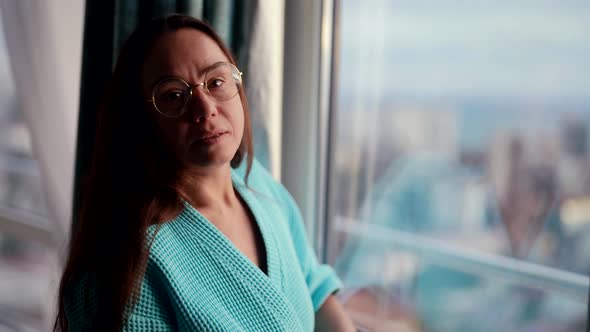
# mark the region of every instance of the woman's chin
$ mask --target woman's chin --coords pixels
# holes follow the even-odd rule
[[[209,151],[209,153],[203,153],[203,151],[195,152],[197,151],[192,151],[185,160],[185,163],[190,166],[197,167],[218,167],[222,166],[229,165],[234,156],[236,151],[230,152],[232,151]]]

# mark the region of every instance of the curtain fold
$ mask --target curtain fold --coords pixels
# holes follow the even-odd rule
[[[126,39],[132,32],[139,23],[139,1],[116,1],[114,11],[113,34],[113,47],[111,63],[114,66],[116,59],[122,45]]]
[[[201,19],[203,18],[204,4],[204,0],[178,0],[177,7],[177,11],[180,13],[184,13],[193,17]]]
[[[250,105],[256,150],[255,155],[271,172],[276,179],[281,180],[280,174],[282,157],[281,148],[282,144],[283,82],[284,25],[285,9],[285,0],[275,0],[273,1],[260,1],[257,5],[251,24],[251,31],[249,43],[248,54],[242,55],[242,59],[246,65],[245,77],[247,85],[246,91]]]
[[[40,322],[42,330],[49,330],[55,316],[54,306],[60,267],[60,257],[66,244],[70,226],[71,216],[76,134],[76,125],[78,118],[78,95],[80,79],[80,59],[82,39],[84,4],[78,1],[64,0],[41,1],[29,0],[12,1],[8,0],[0,0],[3,20],[2,20],[17,97],[30,133],[34,158],[38,161],[40,173],[47,205],[47,217],[51,224],[47,264],[44,269],[30,272],[47,278],[34,278],[35,284],[30,287],[43,293],[39,295]],[[27,241],[44,243],[28,234]],[[13,220],[31,228],[27,220]],[[28,289],[21,294],[26,298],[32,294]],[[10,310],[5,314],[10,316]]]
[[[239,64],[246,64],[246,59],[249,39],[257,0],[143,0],[113,0],[114,21],[112,25],[113,33],[113,64],[116,59],[120,48],[126,39],[137,26],[146,22],[153,18],[176,13],[186,14],[206,21],[214,27],[216,31],[237,56]],[[105,7],[109,7],[108,0]],[[106,24],[110,23],[108,19]]]
[[[205,1],[204,12],[204,19],[208,21],[215,29],[217,33],[221,36],[226,43],[235,50],[235,45],[232,44],[232,26],[236,24],[239,19],[238,17],[234,17],[235,1],[233,0],[217,0],[215,1]]]
[[[49,219],[55,225],[53,242],[60,248],[65,240],[70,220],[76,128],[80,63],[82,20],[83,4],[69,4],[67,0],[55,0],[52,5],[46,2],[22,0],[20,1],[0,1],[8,50],[18,98],[28,127],[31,133],[33,152],[40,165],[41,177],[48,204]]]

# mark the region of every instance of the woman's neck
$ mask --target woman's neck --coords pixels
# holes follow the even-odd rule
[[[204,169],[190,169],[186,170],[183,178],[188,179],[181,189],[189,203],[194,207],[200,210],[218,210],[234,206],[239,201],[234,190],[231,174],[231,168],[229,164],[226,166]]]

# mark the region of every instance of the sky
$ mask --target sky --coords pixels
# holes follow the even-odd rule
[[[379,96],[404,96],[444,98],[467,97],[522,98],[533,100],[577,100],[590,101],[590,7],[590,1],[572,0],[551,1],[545,0],[432,0],[428,1],[416,0],[342,0],[341,11],[339,89],[344,97],[358,93]]]

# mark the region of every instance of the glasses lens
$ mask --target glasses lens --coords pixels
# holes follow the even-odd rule
[[[210,95],[219,100],[227,100],[234,97],[238,93],[241,82],[241,74],[235,67],[228,63],[220,63],[210,69],[207,73],[205,78],[208,91]]]
[[[188,85],[179,79],[172,78],[161,81],[154,89],[154,96],[157,109],[163,114],[167,116],[178,116],[180,115],[189,96],[189,89]]]

